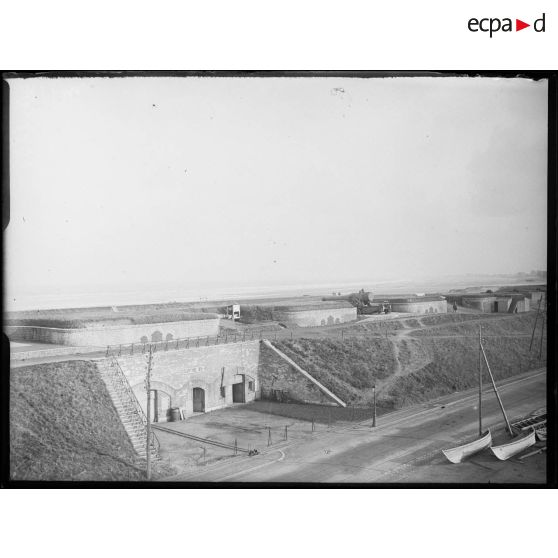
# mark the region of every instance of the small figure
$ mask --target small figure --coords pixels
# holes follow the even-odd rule
[[[453,309],[454,313],[457,312],[457,304],[455,301],[453,304]]]

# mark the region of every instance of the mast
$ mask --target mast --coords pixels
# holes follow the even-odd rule
[[[492,384],[493,388],[506,423],[509,433],[513,438],[513,432],[504,408],[494,380],[486,354],[482,345],[482,340],[481,342],[481,349],[488,371]]]

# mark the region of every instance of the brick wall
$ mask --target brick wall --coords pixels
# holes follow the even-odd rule
[[[68,329],[28,326],[8,326],[4,329],[9,338],[15,341],[28,341],[75,346],[102,346],[155,341],[180,338],[214,336],[219,333],[220,318],[197,320],[150,324],[126,325]]]
[[[273,310],[273,319],[279,322],[287,324],[292,324],[301,327],[322,326],[355,321],[357,318],[357,308],[327,308],[323,309],[308,310],[292,311]]]

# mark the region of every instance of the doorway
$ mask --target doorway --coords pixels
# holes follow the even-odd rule
[[[245,403],[244,381],[240,383],[232,384],[233,402],[234,403]]]
[[[193,388],[193,412],[205,412],[205,393],[204,389],[200,388]]]

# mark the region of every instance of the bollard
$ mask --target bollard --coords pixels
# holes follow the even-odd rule
[[[234,455],[237,455],[238,448],[237,444],[237,440],[235,437],[234,448]]]
[[[119,345],[119,349],[118,356],[121,356],[122,345]]]
[[[288,433],[287,431],[288,427],[286,424],[285,429],[284,436],[284,440],[287,440],[288,438]]]
[[[107,346],[106,355],[107,358],[109,356],[109,352],[110,346]]]
[[[203,450],[203,456],[204,466],[206,462],[206,449],[204,445]]]
[[[315,424],[314,417],[312,417],[311,425],[311,429],[313,433],[315,430]]]
[[[271,427],[268,427],[268,444],[267,442],[268,447],[272,445],[271,431]]]
[[[176,349],[180,348],[179,347],[179,341],[177,338],[176,343]]]

